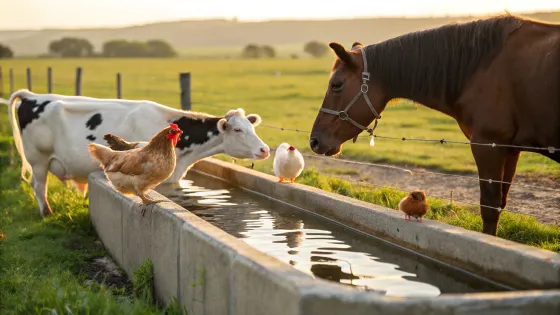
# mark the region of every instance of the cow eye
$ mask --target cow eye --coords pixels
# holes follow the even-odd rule
[[[343,82],[333,82],[331,85],[331,89],[335,92],[339,91],[341,90],[343,86]]]
[[[238,133],[242,132],[242,130],[238,128],[234,128],[234,131]]]

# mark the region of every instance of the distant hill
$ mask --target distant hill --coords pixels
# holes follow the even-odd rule
[[[17,56],[28,55],[37,55],[46,53],[49,42],[64,36],[70,36],[88,38],[94,45],[96,50],[100,50],[102,43],[112,39],[146,40],[155,38],[167,40],[178,50],[182,51],[198,47],[222,47],[243,46],[249,43],[253,43],[273,45],[301,45],[310,40],[318,40],[326,42],[335,41],[348,45],[355,41],[360,41],[367,45],[409,32],[434,27],[459,20],[472,19],[472,17],[450,17],[448,18],[370,18],[329,20],[325,21],[317,20],[290,20],[259,22],[241,22],[230,20],[205,20],[164,22],[119,28],[73,29],[69,30],[63,29],[26,30],[18,31],[0,31],[0,42],[9,45],[14,51]],[[555,12],[524,14],[525,17],[554,22],[560,22],[560,11]]]

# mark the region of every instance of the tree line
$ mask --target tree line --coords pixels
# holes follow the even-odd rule
[[[93,44],[86,39],[74,37],[64,37],[57,40],[51,41],[48,46],[48,57],[73,58],[83,58],[100,57],[109,58],[113,57],[122,58],[143,58],[147,57],[158,58],[165,58],[176,57],[177,53],[173,47],[166,41],[155,39],[144,42],[138,41],[132,41],[121,39],[110,40],[102,44],[102,49],[100,53],[95,52]],[[14,54],[10,47],[0,44],[0,59],[13,58]]]
[[[276,55],[274,48],[268,45],[259,46],[259,45],[253,43],[245,46],[241,55],[245,58],[274,58]],[[325,43],[313,40],[308,42],[304,45],[304,52],[316,58],[324,56],[329,50],[329,46]],[[297,58],[297,55],[292,55],[292,58]]]
[[[158,58],[167,58],[176,57],[177,53],[170,43],[162,40],[155,39],[144,42],[121,39],[110,40],[104,43],[100,53],[96,53],[92,44],[86,39],[74,37],[65,37],[50,42],[48,46],[49,57],[72,58],[89,58],[94,57],[117,58],[143,58],[147,57]],[[247,44],[242,51],[242,58],[276,58],[276,52],[272,46],[267,45]],[[329,50],[327,44],[319,41],[309,41],[304,46],[304,52],[314,57],[318,58],[324,56]],[[10,47],[0,44],[0,59],[13,58],[14,54]],[[291,58],[298,58],[295,54]]]

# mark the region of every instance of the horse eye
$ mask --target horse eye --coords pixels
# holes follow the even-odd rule
[[[333,82],[331,85],[331,89],[334,91],[340,91],[342,89],[343,83],[344,82]]]
[[[242,132],[242,130],[238,128],[235,128],[234,131],[237,132]]]

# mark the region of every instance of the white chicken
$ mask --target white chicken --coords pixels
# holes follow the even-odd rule
[[[285,178],[286,179],[290,179],[290,182],[293,183],[296,177],[300,175],[303,170],[304,166],[304,159],[302,155],[295,147],[290,145],[287,143],[282,143],[276,148],[275,157],[273,163],[273,170],[275,175],[279,178],[279,182],[283,182]]]

